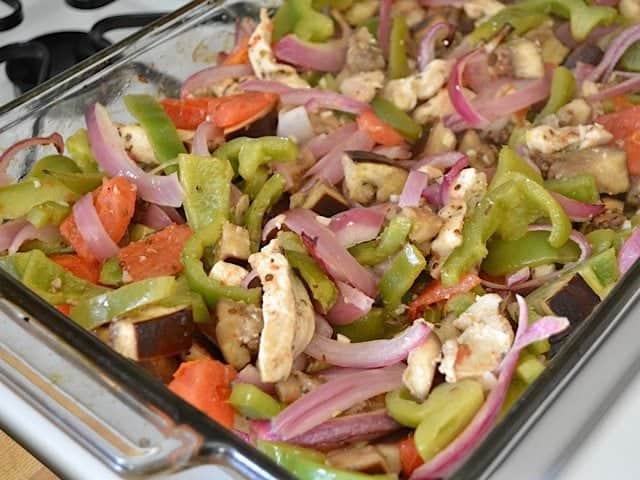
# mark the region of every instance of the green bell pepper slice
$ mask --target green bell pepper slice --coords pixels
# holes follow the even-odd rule
[[[382,339],[387,337],[387,323],[388,313],[382,308],[374,307],[365,315],[359,318],[353,322],[347,325],[337,325],[333,327],[335,331],[347,337],[354,343]]]
[[[326,464],[324,455],[316,451],[283,443],[265,441],[260,439],[257,445],[259,450],[265,454],[282,467],[289,471],[296,477],[301,480],[390,480],[397,479],[397,475],[370,475],[352,471],[343,470],[331,467]]]
[[[394,79],[402,78],[408,76],[411,72],[408,60],[408,56],[409,28],[403,16],[397,16],[393,18],[390,34],[389,45],[388,72],[389,78]]]
[[[66,304],[76,304],[86,298],[105,293],[107,289],[77,277],[51,260],[41,250],[32,250],[25,253],[18,253],[12,256],[2,257],[5,263],[0,265],[23,282],[27,286],[50,303],[55,305]]]
[[[370,103],[377,117],[392,127],[410,141],[414,142],[418,140],[422,134],[422,126],[416,122],[406,113],[399,109],[392,103],[381,97],[377,97]]]
[[[123,274],[119,259],[117,258],[112,258],[105,261],[102,265],[99,278],[99,282],[103,285],[107,285],[113,287],[118,287],[122,285],[123,281]]]
[[[251,419],[260,420],[270,419],[282,411],[283,405],[272,397],[254,385],[248,384],[237,383],[232,387],[232,391],[228,401],[234,408],[240,414]]]
[[[456,318],[466,311],[470,306],[474,304],[476,300],[477,292],[472,290],[472,291],[456,295],[450,298],[445,304],[444,308],[445,314],[453,314]],[[426,318],[425,316],[425,320],[430,321]]]
[[[64,219],[68,217],[71,212],[71,208],[68,204],[50,201],[49,201],[36,206],[29,211],[26,216],[27,220],[36,227],[39,228],[49,225],[53,225],[57,226],[61,224]]]
[[[560,247],[554,247],[549,244],[549,233],[544,231],[527,232],[522,238],[514,240],[508,240],[497,238],[492,238],[487,245],[488,254],[482,264],[482,270],[492,276],[501,276],[510,274],[526,267],[535,267],[555,263],[568,263],[576,261],[580,255],[580,248],[573,242],[568,242]]]
[[[613,247],[617,253],[624,242],[631,234],[631,230],[615,231],[611,229],[597,229],[585,235],[592,248],[592,255],[595,255],[605,251]]]
[[[544,186],[549,190],[560,194],[566,197],[585,203],[596,203],[600,201],[600,197],[594,176],[590,174],[580,174],[575,176],[559,179],[549,179],[544,182]]]
[[[246,289],[239,287],[223,285],[218,281],[208,276],[204,269],[202,259],[206,247],[214,246],[219,240],[221,233],[221,229],[217,224],[213,224],[196,231],[186,243],[181,256],[185,277],[191,290],[201,295],[209,307],[214,308],[220,298],[227,298],[231,300],[255,304],[259,303],[261,298],[261,292],[260,288]]]
[[[412,286],[417,278],[424,270],[427,264],[425,259],[421,252],[412,244],[406,244],[403,248],[394,258],[379,283],[379,292],[386,310],[393,311],[403,303],[402,299]]]
[[[160,104],[155,98],[149,95],[139,94],[124,95],[124,102],[127,109],[131,114],[140,124],[144,130],[148,138],[157,159],[161,165],[165,164],[176,159],[178,155],[186,153],[186,150],[173,123]],[[166,169],[169,174],[175,171],[175,167]]]
[[[159,301],[174,294],[176,290],[176,281],[174,277],[168,276],[161,276],[135,282],[81,301],[71,309],[70,317],[81,326],[90,330],[100,326],[110,321],[115,317],[123,314],[145,305]]]
[[[400,250],[406,241],[413,225],[412,219],[400,215],[393,218],[383,231],[378,240],[374,240],[356,245],[350,248],[349,251],[361,265],[372,266],[378,264],[386,260]]]
[[[511,172],[517,172],[539,184],[543,184],[543,179],[540,173],[519,156],[513,148],[506,146],[500,150],[498,160],[497,168],[489,187],[489,191],[493,190],[508,180],[508,174]]]
[[[541,25],[550,18],[544,11],[534,11],[530,9],[521,7],[519,3],[502,9],[486,21],[480,24],[468,37],[473,44],[483,41],[489,40],[507,25],[511,27],[516,35],[521,35]]]
[[[581,41],[585,39],[594,28],[600,25],[606,25],[610,24],[616,20],[618,16],[617,10],[611,7],[607,7],[595,5],[589,5],[583,0],[525,0],[516,5],[522,8],[532,11],[553,14],[569,20],[571,33],[576,40]]]
[[[89,142],[88,134],[86,129],[80,129],[75,133],[66,139],[66,148],[70,156],[80,170],[87,173],[94,173],[99,171],[99,167],[92,152]]]
[[[43,181],[50,179],[58,181],[80,195],[83,195],[94,190],[101,185],[104,175],[98,172],[82,172],[73,160],[67,157],[60,155],[51,155],[42,158],[34,165],[26,179],[37,179]]]
[[[0,187],[0,220],[6,220],[19,218],[24,216],[32,209],[38,205],[48,202],[63,202],[69,204],[75,202],[79,197],[79,195],[62,183],[52,178],[42,179],[29,179],[18,183]]]
[[[488,253],[486,243],[494,233],[499,233],[503,239],[517,239],[524,235],[529,224],[541,217],[548,217],[553,228],[548,238],[550,245],[557,248],[562,246],[568,239],[572,229],[571,222],[562,208],[543,186],[519,172],[512,171],[504,174],[502,183],[488,192],[475,208],[463,227],[463,241],[446,260],[442,268],[441,279],[444,286],[451,286],[457,283],[461,275],[480,263]]]
[[[80,173],[81,169],[77,165],[71,158],[63,155],[48,155],[40,159],[34,164],[26,178],[32,178],[37,177],[41,174],[50,172],[71,173]]]
[[[574,97],[576,89],[576,82],[575,78],[570,70],[563,66],[559,66],[554,69],[549,99],[544,107],[538,114],[535,119],[535,123],[539,123],[542,119],[551,114],[555,113],[563,106],[570,102]]]
[[[277,41],[287,34],[292,33],[303,40],[314,42],[324,42],[333,36],[335,31],[334,23],[331,18],[315,10],[311,0],[285,0],[276,13],[272,20],[273,24],[273,41]]]
[[[298,273],[309,289],[313,298],[317,304],[321,313],[325,314],[332,308],[336,301],[338,296],[338,290],[335,284],[312,257],[305,252],[284,249],[285,255],[289,263]]]
[[[183,206],[186,214],[188,223],[195,232],[206,227],[221,232],[223,223],[229,217],[231,184],[233,176],[233,171],[229,162],[225,159],[198,156],[186,154],[180,154],[179,161],[180,180],[185,193]]]
[[[264,216],[269,209],[277,202],[284,192],[286,187],[286,181],[282,175],[278,174],[274,174],[266,182],[247,210],[245,221],[245,226],[249,233],[251,251],[256,252],[259,248],[262,231],[262,225]]]

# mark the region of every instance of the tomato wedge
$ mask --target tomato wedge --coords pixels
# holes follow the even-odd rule
[[[403,145],[405,142],[403,136],[392,127],[383,121],[371,110],[366,110],[357,117],[357,124],[360,130],[367,132],[377,143],[386,146],[394,146]]]
[[[193,361],[183,362],[178,369],[169,385],[170,389],[185,400],[227,428],[232,429],[234,420],[234,410],[228,402],[231,392],[230,383],[237,374],[233,367],[212,359],[200,359]]]
[[[55,255],[50,257],[50,259],[71,273],[78,277],[86,280],[95,284],[99,283],[100,269],[100,264],[95,260],[83,258],[77,255],[67,254],[62,254],[60,255]]]
[[[198,98],[170,99],[172,98],[162,99],[160,102],[165,111],[177,128],[182,129],[195,130],[200,124],[208,119],[211,110],[214,110],[219,100],[213,97],[202,97]]]
[[[410,303],[408,307],[408,314],[410,319],[416,319],[422,314],[425,308],[442,300],[447,300],[453,296],[458,294],[465,293],[480,285],[481,281],[477,275],[469,273],[462,277],[459,283],[450,287],[443,287],[440,281],[434,281],[427,285],[417,298]]]
[[[625,150],[627,155],[627,167],[631,175],[640,175],[640,105],[622,109],[613,113],[600,116],[595,121],[599,123],[613,135],[615,139],[623,141]]]
[[[108,179],[104,179],[101,187],[94,191],[94,204],[99,218],[109,236],[117,243],[122,239],[134,214],[136,198],[136,187],[124,177],[119,176]],[[79,256],[87,260],[97,261],[82,238],[76,224],[73,213],[60,224],[60,231],[63,236]]]
[[[185,244],[192,234],[191,229],[186,225],[177,225],[173,224],[139,241],[131,243],[120,250],[119,255],[120,264],[124,273],[129,275],[131,282],[159,276],[175,275],[183,271],[183,267],[180,257]]]
[[[232,51],[229,53],[223,61],[222,64],[227,65],[245,64],[249,63],[248,47],[249,41],[250,36],[246,36],[239,40],[239,41]]]
[[[419,467],[424,463],[423,459],[420,456],[415,444],[413,436],[408,436],[407,438],[399,442],[399,446],[400,460],[403,474],[408,477]]]

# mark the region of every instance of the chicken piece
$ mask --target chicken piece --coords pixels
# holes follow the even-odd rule
[[[441,266],[454,249],[462,243],[462,235],[464,220],[468,212],[472,210],[486,192],[487,186],[486,175],[473,168],[466,168],[461,171],[456,180],[449,189],[448,202],[438,213],[444,223],[438,235],[431,245],[432,257],[430,261],[431,276],[435,278],[439,277]]]
[[[455,150],[457,140],[456,136],[452,130],[444,126],[443,121],[438,121],[431,129],[429,133],[425,147],[423,151],[424,155],[434,155],[440,153],[449,152]]]
[[[272,50],[271,45],[273,26],[266,9],[262,8],[260,14],[260,22],[250,37],[248,45],[248,54],[250,63],[257,78],[261,79],[278,81],[288,86],[295,88],[300,88],[309,87],[308,83],[298,75],[297,71],[292,66],[278,63]]]
[[[407,24],[410,29],[414,28],[427,18],[427,12],[417,0],[395,0],[392,5],[392,17],[403,16]]]
[[[348,76],[341,81],[340,86],[340,92],[363,103],[370,103],[374,98],[379,90],[383,88],[385,76],[380,69],[375,71],[357,73],[351,76]]]
[[[364,27],[360,27],[349,37],[344,71],[352,74],[355,73],[385,70],[385,61],[382,52],[375,37]]]
[[[220,246],[217,253],[218,258],[222,260],[232,259],[241,260],[247,260],[250,254],[250,241],[249,234],[247,229],[233,224],[227,221],[223,224],[221,240],[219,241]]]
[[[452,114],[456,112],[450,100],[447,88],[442,88],[437,94],[424,103],[418,106],[413,113],[413,118],[419,123],[424,124],[433,122]],[[468,89],[463,88],[463,93],[466,98],[470,100],[476,96],[475,93]]]
[[[292,403],[303,395],[311,391],[312,389],[321,384],[321,382],[318,378],[308,375],[301,371],[294,370],[290,376],[285,380],[275,383],[275,391],[277,396],[280,401],[286,404]]]
[[[343,155],[342,160],[345,175],[344,183],[347,196],[352,200],[365,205],[374,202],[379,203],[389,201],[391,195],[399,195],[402,191],[408,175],[407,171],[401,168],[386,164],[365,162],[355,162],[347,155]]]
[[[305,286],[294,273],[291,277],[293,293],[295,298],[296,312],[296,324],[293,345],[293,356],[294,358],[301,354],[306,348],[310,342],[315,332],[315,315],[312,303]]]
[[[209,274],[210,277],[218,281],[223,285],[228,286],[240,286],[249,273],[247,270],[238,265],[220,260],[214,264]]]
[[[620,0],[619,6],[619,10],[622,15],[633,22],[636,23],[640,22],[640,2],[637,0]]]
[[[540,49],[536,43],[525,38],[518,38],[498,47],[495,52],[497,59],[494,69],[495,73],[500,76],[508,76],[525,79],[538,79],[544,77],[545,72],[543,58]]]
[[[640,177],[636,176],[630,176],[630,187],[627,193],[625,201],[629,205],[637,208],[640,207]]]
[[[383,96],[398,108],[404,111],[408,111],[412,110],[416,107],[418,100],[426,100],[436,95],[447,81],[452,65],[450,62],[440,59],[435,59],[426,66],[425,70],[419,73],[402,78],[391,80],[388,82],[383,91]]]
[[[555,128],[567,126],[578,126],[582,124],[587,124],[591,119],[592,108],[583,98],[578,98],[561,107],[556,113],[548,115],[541,120],[542,124]]]
[[[622,228],[627,219],[624,214],[624,201],[609,197],[605,197],[601,199],[604,206],[604,210],[589,221],[587,225],[587,231],[590,231],[598,229],[609,229],[618,230]]]
[[[446,381],[452,383],[464,378],[470,378],[481,379],[496,369],[512,346],[514,335],[510,322],[500,312],[501,297],[496,294],[489,294],[476,297],[476,301],[461,315],[453,321],[454,326],[463,332],[457,338],[445,341],[442,347],[443,358],[439,369],[445,376]]]
[[[466,154],[469,159],[470,165],[475,168],[487,168],[492,167],[496,164],[497,158],[497,147],[491,144],[483,142],[478,133],[474,130],[467,130],[463,135],[459,145],[458,150]]]
[[[407,367],[403,373],[403,382],[406,387],[411,393],[413,397],[420,401],[424,401],[430,392],[437,365],[441,359],[441,343],[437,335],[431,333],[424,343],[410,352],[407,359]]]
[[[468,0],[463,3],[463,8],[467,16],[473,19],[484,19],[494,15],[505,7],[503,4],[496,0]]]
[[[547,125],[541,125],[527,130],[526,135],[526,143],[528,148],[535,153],[549,154],[561,151],[567,149],[584,149],[609,143],[614,138],[604,127],[596,123],[594,124],[562,127],[558,128],[553,128]]]
[[[250,363],[252,355],[257,354],[260,335],[263,327],[262,314],[259,307],[225,299],[220,299],[216,306],[216,313],[217,321],[215,329],[216,342],[221,351],[224,358],[227,362],[238,370]]]
[[[261,335],[257,363],[262,382],[275,382],[286,379],[290,374],[294,357],[293,353],[297,320],[297,309],[293,283],[293,272],[287,260],[280,250],[278,240],[274,239],[258,253],[252,254],[249,258],[249,263],[257,272],[261,281],[263,290],[262,302],[263,328]]]

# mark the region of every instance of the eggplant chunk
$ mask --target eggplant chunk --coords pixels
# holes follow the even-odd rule
[[[165,307],[153,305],[115,319],[109,327],[109,340],[114,349],[126,357],[136,360],[143,360],[176,355],[191,348],[194,325],[191,307],[187,305],[172,307]]]
[[[235,368],[240,369],[247,365],[251,360],[252,355],[258,351],[258,344],[263,324],[261,311],[258,307],[225,299],[221,299],[216,306],[216,313],[217,321],[215,331],[216,342],[225,360]]]
[[[328,463],[333,467],[347,470],[361,472],[369,474],[399,474],[401,469],[399,457],[399,451],[396,445],[391,446],[391,450],[388,445],[383,451],[378,445],[369,445],[365,446],[356,446],[334,450],[328,453],[327,458]]]
[[[180,362],[179,358],[175,356],[163,357],[139,361],[140,366],[141,366],[155,377],[162,381],[164,383],[169,383],[172,379],[179,366]]]
[[[349,203],[340,192],[330,185],[325,182],[320,180],[314,184],[312,188],[307,192],[301,192],[294,194],[291,198],[292,208],[300,207],[311,210],[321,216],[330,217],[345,210],[349,209]]]
[[[623,193],[629,190],[630,186],[629,174],[627,169],[626,154],[623,150],[612,147],[597,147],[583,150],[563,152],[554,155],[548,173],[549,178],[560,179],[586,173],[591,174],[595,177],[597,187],[600,193],[606,193],[611,195]]]
[[[558,288],[544,300],[546,310],[551,314],[566,317],[569,319],[571,325],[575,325],[586,318],[600,302],[600,298],[591,288],[582,277],[581,275],[575,274],[569,280],[558,285]]]
[[[399,195],[402,191],[408,175],[407,171],[401,168],[385,164],[365,162],[357,163],[352,160],[348,155],[344,155],[342,159],[345,175],[344,183],[346,192],[350,199],[356,202],[367,205],[373,202],[384,202],[388,201],[392,195]]]

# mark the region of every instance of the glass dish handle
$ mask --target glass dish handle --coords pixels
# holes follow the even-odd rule
[[[194,464],[197,457],[201,457],[198,463],[212,463],[230,467],[235,472],[227,471],[236,478],[274,478],[262,471],[257,471],[245,457],[223,446],[203,441],[203,436],[186,425],[178,425],[165,414],[138,398],[102,373],[95,366],[32,318],[6,299],[0,298],[0,381],[122,477],[138,476],[180,469]]]

